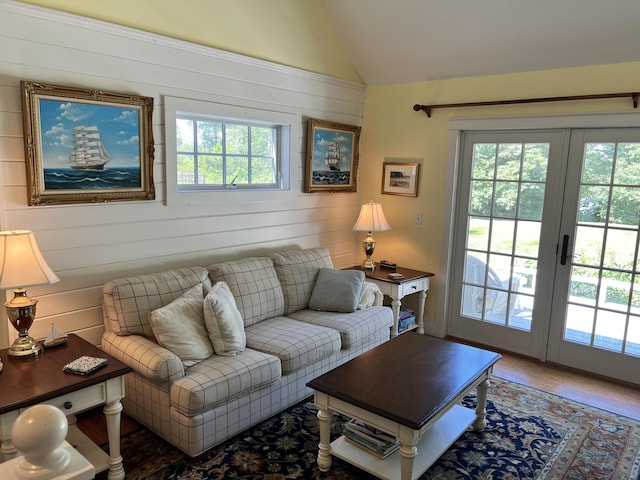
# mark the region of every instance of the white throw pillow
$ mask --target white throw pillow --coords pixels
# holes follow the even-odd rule
[[[205,323],[211,343],[216,354],[229,356],[245,350],[246,344],[246,338],[243,319],[236,305],[235,299],[226,282],[220,281],[213,285],[203,302]]]
[[[159,309],[152,311],[149,317],[150,325],[159,344],[177,355],[182,361],[185,367],[191,366],[213,355],[213,349],[208,337],[204,322],[203,307],[203,284],[198,284],[171,303]]]

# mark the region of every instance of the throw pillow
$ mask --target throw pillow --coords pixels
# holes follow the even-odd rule
[[[185,367],[191,366],[213,355],[213,349],[208,337],[204,322],[203,307],[203,284],[198,284],[178,298],[169,304],[151,312],[149,319],[150,325],[159,344],[177,355],[182,361]]]
[[[243,319],[236,305],[234,297],[229,288],[226,282],[217,282],[213,286],[206,297],[203,302],[205,323],[213,349],[217,355],[233,355],[245,350],[246,344],[246,338]]]
[[[309,303],[309,309],[313,310],[328,311],[347,313],[354,312],[358,305],[365,278],[364,272],[355,270],[339,270],[328,268],[323,268],[319,270]]]

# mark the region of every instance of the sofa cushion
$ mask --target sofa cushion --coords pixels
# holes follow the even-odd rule
[[[234,356],[219,356],[215,355],[189,368],[186,375],[173,383],[170,392],[171,405],[178,411],[188,416],[193,416],[210,410],[219,405],[247,394],[280,379],[281,375],[280,361],[274,356],[252,350],[247,349]]]
[[[208,291],[211,285],[208,275],[208,271],[203,267],[187,267],[167,271],[119,279],[108,282],[103,286],[103,301],[106,329],[121,335],[137,334],[155,340],[153,332],[149,323],[149,314],[154,310],[168,304],[199,283],[203,284],[204,290]]]
[[[333,268],[331,257],[327,248],[322,247],[311,249],[284,251],[270,255],[282,287],[285,305],[284,310],[285,315],[307,308],[311,294],[318,272],[322,268]]]
[[[296,371],[339,351],[341,347],[340,336],[337,330],[302,322],[286,317],[278,317],[263,321],[246,328],[247,346],[252,349],[277,356],[282,364],[282,374],[286,375]]]
[[[244,321],[245,327],[267,319],[282,315],[284,310],[284,303],[282,289],[271,259],[267,257],[254,257],[217,264],[209,266],[210,277],[213,282],[223,281],[227,283],[236,301],[237,307]]]
[[[217,282],[211,289],[204,300],[203,305],[205,326],[208,332],[208,335],[214,350],[217,355],[234,355],[245,349],[246,343],[243,320],[238,310],[233,296],[226,282]]]
[[[205,327],[203,308],[203,285],[198,284],[183,295],[169,304],[151,312],[149,320],[156,339],[160,345],[177,355],[186,367],[191,366],[198,362],[211,356],[214,352]]]
[[[343,349],[350,348],[359,344],[378,332],[382,329],[391,327],[393,323],[393,317],[392,310],[388,307],[372,307],[361,310],[357,310],[352,313],[339,313],[319,311],[315,311],[307,309],[291,314],[290,317],[300,321],[333,329],[339,332]]]
[[[339,270],[328,268],[322,268],[319,272],[309,302],[309,309],[315,310],[347,313],[355,311],[358,306],[365,278],[364,272],[357,270]]]

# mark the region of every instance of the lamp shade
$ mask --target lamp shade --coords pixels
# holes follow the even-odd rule
[[[384,215],[381,204],[371,201],[362,205],[360,213],[356,222],[353,228],[356,231],[365,231],[369,232],[378,231],[383,231],[391,229]]]
[[[0,231],[0,289],[23,288],[31,286],[56,283],[59,279],[44,260],[38,246],[33,232],[26,230],[18,230],[14,231]]]

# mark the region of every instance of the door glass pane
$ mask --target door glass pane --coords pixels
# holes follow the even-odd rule
[[[530,331],[535,292],[543,206],[549,151],[549,143],[478,143],[473,146],[473,155],[466,239],[466,257],[463,283],[461,313],[468,318],[512,328]]]
[[[637,314],[640,309],[640,293],[637,288],[638,242],[640,219],[640,143],[585,143],[573,256],[564,339],[606,350],[634,355],[638,348],[637,335]]]

